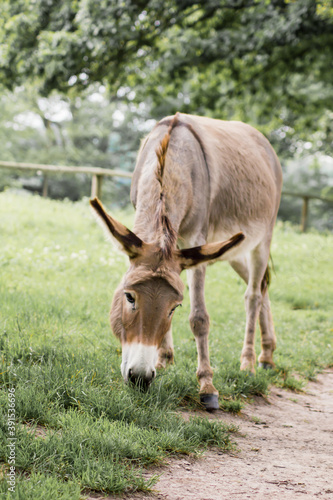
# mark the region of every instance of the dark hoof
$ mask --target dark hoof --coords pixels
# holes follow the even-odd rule
[[[263,362],[264,363],[259,363],[258,366],[258,368],[262,368],[266,370],[274,369],[273,368],[273,366],[271,364]]]
[[[214,394],[200,394],[200,400],[201,404],[205,407],[206,411],[212,411],[217,410],[219,409],[218,396]]]

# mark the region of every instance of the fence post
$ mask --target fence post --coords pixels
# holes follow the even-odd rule
[[[101,198],[102,184],[103,176],[101,175],[95,174],[94,173],[92,177],[91,192],[91,197],[93,198],[98,197],[100,200]]]
[[[309,197],[304,196],[303,199],[302,211],[301,222],[301,230],[302,232],[306,232],[307,227],[308,223],[308,211],[309,201]]]
[[[48,179],[46,175],[44,174],[43,178],[42,189],[42,197],[46,198],[48,195]]]

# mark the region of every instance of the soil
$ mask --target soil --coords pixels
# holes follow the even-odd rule
[[[298,394],[274,387],[267,398],[257,398],[251,403],[246,405],[239,415],[232,415],[220,411],[207,415],[211,419],[217,419],[238,425],[239,432],[234,435],[236,451],[225,453],[210,449],[200,459],[170,459],[167,465],[152,472],[161,476],[154,488],[154,494],[133,494],[126,497],[91,495],[90,499],[105,498],[112,500],[123,498],[127,500],[195,500],[294,499],[303,499],[333,500],[333,369],[328,369],[319,376],[315,382],[309,383],[304,393]]]

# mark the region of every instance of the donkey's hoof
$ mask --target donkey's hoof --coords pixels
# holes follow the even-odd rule
[[[258,362],[258,368],[262,368],[266,370],[274,369],[273,368],[273,366],[269,363],[264,362],[260,362],[259,364]]]
[[[219,409],[218,396],[214,394],[200,394],[200,400],[201,404],[205,407],[206,411],[212,411],[217,410]]]

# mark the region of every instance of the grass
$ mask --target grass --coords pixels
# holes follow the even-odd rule
[[[5,475],[9,468],[3,464],[0,485],[0,498],[31,499],[80,499],[90,490],[119,493],[151,489],[157,477],[143,474],[152,465],[163,464],[168,455],[197,454],[208,446],[217,446],[223,450],[231,448],[231,433],[236,430],[217,421],[199,417],[185,421],[178,410],[200,408],[196,376],[196,347],[188,323],[189,299],[186,291],[183,308],[176,313],[173,322],[176,364],[160,374],[148,392],[142,393],[124,385],[120,373],[121,351],[119,343],[110,332],[108,312],[112,294],[127,266],[126,258],[111,247],[92,218],[86,200],[76,204],[19,196],[6,191],[0,195],[0,349],[0,408],[4,409],[0,422],[0,462],[6,463],[8,456],[8,432],[6,410],[8,403],[8,388],[15,387],[16,434],[16,493],[9,492]],[[278,224],[272,247],[275,269],[270,294],[278,341],[275,372],[259,370],[254,378],[238,370],[245,322],[243,299],[245,286],[226,263],[218,263],[208,269],[206,284],[207,307],[211,318],[210,350],[215,384],[220,392],[220,406],[227,411],[240,411],[244,400],[267,392],[269,384],[273,383],[298,391],[325,366],[333,365],[332,333],[333,315],[333,267],[331,256],[333,238],[331,234],[300,234],[292,226]],[[117,215],[120,220],[131,227],[133,214],[130,210]],[[261,349],[258,335],[257,352]],[[39,426],[46,431],[41,435]]]

